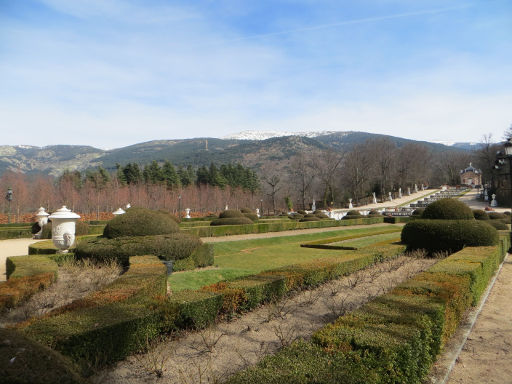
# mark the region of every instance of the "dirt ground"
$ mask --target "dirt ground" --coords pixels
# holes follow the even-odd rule
[[[483,383],[494,384],[501,384],[512,383],[512,270],[512,258],[509,254],[485,304],[449,377],[448,384],[479,384]]]
[[[348,311],[355,309],[374,297],[383,294],[401,282],[426,269],[438,260],[418,259],[403,256],[397,259],[379,264],[346,277],[325,284],[313,290],[303,291],[276,303],[265,305],[230,322],[222,322],[204,330],[184,334],[174,340],[169,339],[153,346],[148,353],[129,357],[112,368],[98,374],[93,378],[93,382],[121,384],[132,383],[208,383],[217,382],[245,367],[256,364],[261,358],[300,338],[308,339],[314,331]]]

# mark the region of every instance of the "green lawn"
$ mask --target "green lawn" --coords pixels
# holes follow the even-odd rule
[[[170,286],[173,291],[179,291],[185,289],[195,289],[224,280],[228,280],[238,277],[250,275],[263,271],[288,265],[302,263],[321,258],[331,257],[336,258],[351,255],[353,251],[337,250],[325,250],[299,247],[305,242],[336,237],[348,237],[361,236],[362,238],[387,229],[380,226],[379,227],[350,229],[292,236],[240,241],[230,241],[215,243],[215,259],[214,268],[174,273],[169,278]],[[381,235],[386,237],[372,236],[372,239],[367,241],[368,245],[392,238],[398,238],[401,227],[390,227],[391,234]]]
[[[391,240],[395,240],[400,241],[400,235],[399,231],[394,233],[384,234],[364,237],[362,238],[348,240],[342,241],[335,243],[331,243],[328,245],[338,245],[359,248],[369,246],[379,242]]]

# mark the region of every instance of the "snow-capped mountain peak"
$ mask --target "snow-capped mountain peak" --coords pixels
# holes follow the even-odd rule
[[[300,132],[280,131],[244,131],[234,134],[223,137],[223,139],[232,140],[265,140],[270,138],[288,136],[298,136],[312,138],[320,136],[327,135],[335,133],[341,133],[336,131],[304,131]]]

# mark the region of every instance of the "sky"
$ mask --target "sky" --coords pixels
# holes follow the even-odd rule
[[[115,148],[150,140],[201,137],[221,137],[246,130],[277,131],[362,131],[430,141],[481,141],[483,136],[491,133],[495,141],[501,140],[504,132],[512,123],[512,2],[508,0],[357,0],[206,0],[184,1],[145,0],[0,0],[0,145],[46,145],[63,144],[90,145],[101,148]]]

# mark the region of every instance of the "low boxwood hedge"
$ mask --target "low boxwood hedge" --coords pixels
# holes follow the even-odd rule
[[[365,225],[382,223],[385,217],[381,216],[379,217],[361,217],[357,219],[347,220],[323,220],[307,222],[301,222],[293,220],[285,220],[261,221],[257,223],[242,225],[231,225],[182,228],[183,232],[196,234],[201,237],[212,237],[232,235],[258,233],[276,232],[290,230],[314,228],[320,228],[344,226],[357,225]]]
[[[489,212],[488,217],[489,215],[489,219],[494,220],[507,220],[507,216],[505,214],[497,212]]]
[[[101,237],[89,238],[85,238],[79,241],[75,250],[75,254],[78,259],[86,258],[101,262],[115,260],[123,265],[127,265],[130,256],[151,254],[165,260],[182,260],[190,257],[196,249],[200,247],[202,243],[198,237],[187,233],[175,233],[167,235],[145,236],[123,237],[112,239]]]
[[[489,220],[489,216],[488,215],[484,210],[474,209],[473,211],[473,215],[476,220]]]
[[[201,245],[194,249],[191,255],[185,258],[176,260],[173,265],[173,271],[180,271],[209,266],[213,265],[214,261],[214,248],[213,244],[201,244]]]
[[[26,226],[24,227],[4,227],[0,228],[0,240],[8,239],[27,238],[31,238],[32,236],[31,226]]]
[[[471,220],[429,220],[420,219],[409,222],[405,225],[402,231],[401,241],[407,245],[409,249],[424,249],[431,253],[444,251],[451,252],[455,252],[460,250],[466,246],[482,246],[495,245],[498,240],[498,234],[495,228],[492,227],[483,221]]]
[[[385,216],[384,218],[384,222],[387,223],[395,224],[396,223],[406,223],[410,221],[410,217],[404,216]]]
[[[231,217],[219,218],[211,221],[210,225],[213,226],[234,225],[254,224],[253,223],[253,221],[249,218],[243,215],[239,217]]]
[[[44,256],[18,256],[14,257],[8,257],[6,261],[6,268],[8,280],[5,282],[0,282],[0,309],[5,308],[12,308],[17,306],[38,291],[44,289],[55,281],[57,277],[58,266],[56,262]]]

